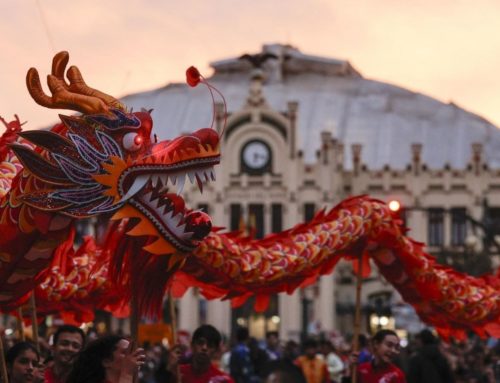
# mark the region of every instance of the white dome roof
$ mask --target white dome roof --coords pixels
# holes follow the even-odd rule
[[[285,112],[289,101],[298,101],[298,147],[303,150],[306,162],[315,162],[315,152],[320,146],[320,131],[329,131],[346,146],[345,167],[351,169],[350,145],[356,143],[363,144],[362,161],[371,169],[379,169],[386,165],[398,169],[405,168],[411,161],[411,143],[422,143],[422,161],[430,168],[442,168],[446,163],[455,168],[465,168],[471,157],[471,143],[482,143],[484,148],[484,158],[490,167],[500,167],[500,131],[488,121],[453,104],[447,104],[427,96],[385,83],[365,79],[346,61],[317,57],[303,54],[293,47],[281,45],[265,45],[262,53],[274,53],[278,59],[268,59],[261,66],[266,78],[263,87],[263,93],[269,106],[279,111]],[[212,118],[212,103],[206,87],[191,88],[183,84],[170,84],[163,88],[124,97],[122,102],[133,108],[154,108],[153,115],[156,131],[159,137],[166,138],[209,126]],[[248,96],[252,66],[249,61],[233,58],[215,62],[211,64],[215,71],[209,81],[225,96],[229,113],[238,112],[245,104]]]

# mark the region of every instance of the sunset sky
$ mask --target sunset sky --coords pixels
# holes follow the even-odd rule
[[[61,50],[70,51],[70,63],[79,66],[88,84],[117,97],[136,92],[160,87],[170,82],[183,81],[185,68],[195,64],[205,75],[210,76],[209,62],[248,53],[257,53],[265,43],[284,43],[293,45],[304,53],[347,60],[367,78],[384,81],[426,94],[445,102],[452,101],[500,126],[500,1],[404,0],[292,0],[216,1],[186,0],[180,1],[158,0],[71,0],[2,0],[0,4],[0,115],[10,121],[16,112],[23,121],[28,120],[27,129],[34,129],[56,121],[58,111],[41,108],[32,101],[25,87],[25,73],[30,66],[38,67],[43,79],[49,71],[53,54]]]

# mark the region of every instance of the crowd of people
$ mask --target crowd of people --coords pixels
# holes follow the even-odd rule
[[[139,347],[121,335],[90,336],[77,327],[65,325],[58,328],[51,337],[50,346],[42,340],[37,347],[29,342],[4,339],[5,359],[10,383],[181,383],[350,383],[354,372],[358,383],[500,383],[500,343],[495,338],[485,341],[473,336],[462,342],[442,342],[429,330],[423,330],[404,348],[396,332],[389,330],[380,330],[368,341],[363,335],[358,339],[359,351],[353,353],[348,342],[343,337],[305,339],[301,345],[294,341],[281,342],[277,332],[269,331],[262,342],[252,338],[246,328],[237,329],[232,346],[226,343],[217,329],[210,325],[203,325],[194,331],[189,344],[177,344],[168,349],[161,344],[145,344]]]

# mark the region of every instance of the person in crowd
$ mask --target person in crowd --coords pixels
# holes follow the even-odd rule
[[[317,341],[313,339],[306,339],[303,344],[303,355],[299,356],[295,361],[295,363],[302,371],[306,379],[307,383],[326,383],[330,382],[329,375],[326,362],[322,356],[317,354],[319,350]]]
[[[266,338],[266,345],[265,349],[268,355],[268,359],[271,361],[277,360],[281,359],[282,355],[282,351],[281,349],[279,335],[277,331],[268,331],[265,336]]]
[[[197,328],[193,334],[191,342],[191,359],[189,363],[179,364],[179,358],[178,347],[174,347],[169,354],[169,359],[167,365],[168,376],[161,383],[179,382],[178,375],[180,373],[180,383],[234,383],[234,380],[224,372],[218,369],[212,362],[214,355],[219,351],[221,344],[221,335],[217,329],[210,325],[206,324]]]
[[[248,347],[250,339],[248,328],[243,327],[239,327],[236,332],[237,345],[231,350],[230,367],[230,374],[234,379],[236,383],[253,383],[261,381],[255,373],[255,369],[252,361],[249,347]]]
[[[96,328],[94,327],[89,327],[86,334],[86,342],[90,342],[95,340],[98,339],[99,335]]]
[[[360,348],[358,359],[358,363],[360,364],[364,363],[369,362],[372,360],[372,355],[369,348],[369,342],[367,336],[363,334],[359,334],[358,338],[359,350]]]
[[[230,373],[230,367],[231,349],[228,343],[223,341],[221,345],[221,357],[219,363],[219,367],[220,369],[228,374]]]
[[[480,383],[495,383],[495,374],[492,363],[491,354],[487,353],[485,348],[476,344],[464,355],[464,363],[458,374],[458,378],[464,377],[467,383],[476,381]]]
[[[9,381],[11,383],[43,383],[44,381],[43,375],[39,370],[40,356],[35,346],[28,342],[20,342],[11,347],[7,352],[5,356],[5,359]]]
[[[163,348],[158,344],[153,345],[144,343],[143,346],[145,350],[146,359],[146,363],[142,366],[139,372],[139,381],[142,383],[157,383],[155,375],[160,365],[162,360],[166,357],[166,353],[164,353]]]
[[[108,335],[91,342],[79,353],[67,378],[66,383],[132,383],[139,368],[144,364],[145,358],[144,350],[140,348],[133,350],[130,342],[122,336],[114,335]]]
[[[356,368],[356,371],[359,383],[406,383],[406,379],[404,374],[393,362],[398,355],[400,350],[400,339],[393,330],[384,329],[379,331],[372,337],[372,354],[373,358],[371,361],[355,365],[359,357],[359,353],[351,353],[351,359],[354,363],[351,364],[351,368]],[[350,377],[345,377],[341,382],[346,383],[351,381]]]
[[[263,382],[266,383],[307,383],[301,369],[297,366],[288,360],[285,359],[272,361],[266,366],[266,371]]]
[[[52,359],[45,370],[45,379],[46,383],[64,383],[68,374],[71,369],[74,359],[78,352],[83,348],[85,341],[85,333],[78,327],[70,325],[63,325],[58,328],[53,336],[52,355]]]
[[[429,329],[424,329],[416,336],[417,348],[417,352],[409,359],[408,376],[408,383],[454,383],[454,378],[450,366],[447,360],[440,351],[438,345],[438,340]]]
[[[328,340],[323,340],[320,344],[320,348],[321,352],[326,362],[329,375],[331,382],[339,382],[342,376],[342,373],[344,369],[344,364],[342,360],[336,352],[335,348],[332,342]]]
[[[254,367],[254,372],[258,377],[262,379],[263,375],[264,375],[265,369],[269,361],[269,357],[266,351],[260,347],[259,343],[257,339],[252,336],[249,341],[248,345],[250,352],[250,356],[252,363]]]
[[[293,363],[300,355],[300,346],[296,341],[292,340],[288,340],[285,344],[283,351],[282,358],[284,360],[289,361]]]

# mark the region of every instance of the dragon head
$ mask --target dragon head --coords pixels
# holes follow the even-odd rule
[[[188,209],[180,195],[186,180],[197,185],[202,192],[203,183],[215,180],[214,167],[220,160],[219,135],[213,129],[201,129],[192,134],[165,141],[157,142],[152,133],[153,122],[149,111],[130,112],[117,100],[86,85],[79,70],[73,65],[66,73],[69,83],[64,77],[69,56],[67,52],[60,52],[53,59],[52,74],[47,77],[52,96],[48,96],[43,92],[36,69],[30,68],[27,77],[28,90],[36,102],[46,107],[71,109],[82,112],[81,116],[60,116],[62,124],[57,125],[50,131],[28,131],[21,133],[22,137],[38,147],[34,150],[18,145],[11,146],[24,166],[36,179],[37,187],[29,188],[21,197],[22,201],[32,207],[46,211],[51,211],[77,218],[83,218],[114,211],[113,219],[129,218],[138,223],[128,234],[133,235],[146,235],[154,238],[144,249],[154,254],[166,254],[192,251],[211,229],[210,217],[205,213]]]

